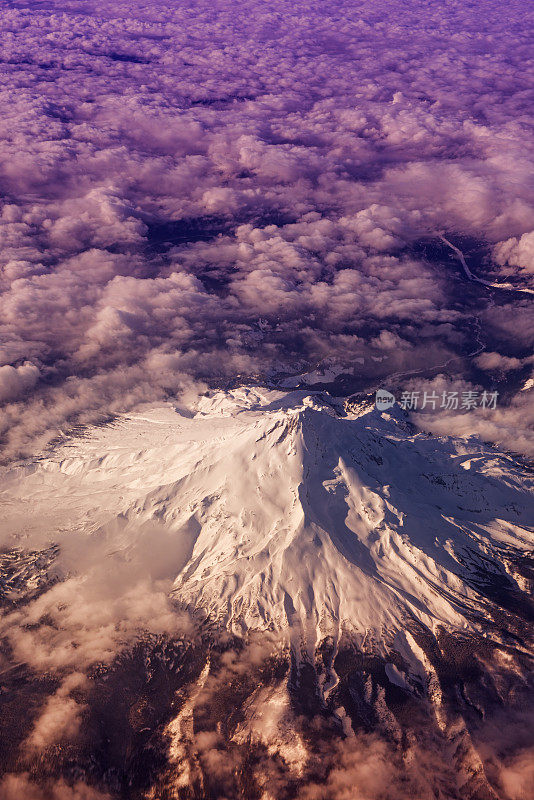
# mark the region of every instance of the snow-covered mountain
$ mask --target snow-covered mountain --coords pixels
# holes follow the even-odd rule
[[[204,396],[192,411],[168,405],[121,417],[115,424],[93,429],[81,438],[68,440],[39,462],[12,470],[1,482],[4,532],[49,535],[61,545],[61,530],[108,538],[112,548],[131,548],[139,529],[152,523],[173,532],[167,567],[175,573],[174,596],[188,606],[201,611],[239,633],[249,629],[294,629],[314,643],[345,630],[379,647],[414,619],[435,631],[440,624],[453,629],[476,629],[476,616],[491,615],[491,598],[497,582],[514,590],[513,555],[531,548],[534,511],[529,481],[509,459],[478,443],[438,438],[413,431],[399,408],[383,414],[367,403],[352,411],[330,397],[244,388]]]
[[[0,475],[2,602],[7,611],[0,630],[12,650],[2,675],[4,698],[27,720],[27,742],[37,740],[36,705],[47,724],[57,706],[62,748],[41,745],[38,765],[10,743],[4,758],[7,768],[86,780],[120,798],[175,799],[238,797],[248,800],[343,799],[357,797],[522,800],[529,776],[526,746],[530,722],[532,605],[529,596],[534,511],[531,476],[517,462],[476,440],[441,438],[416,430],[397,406],[381,414],[368,398],[352,405],[327,395],[247,387],[207,393],[188,408],[168,404],[145,408],[61,441],[38,459],[13,466]],[[187,628],[173,627],[184,606],[197,622]],[[45,693],[49,673],[64,681],[51,700]],[[83,736],[63,721],[84,713]],[[32,689],[21,695],[21,679]]]

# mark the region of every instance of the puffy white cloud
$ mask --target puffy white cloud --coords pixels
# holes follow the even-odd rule
[[[494,246],[493,254],[498,264],[504,267],[518,267],[522,273],[529,275],[534,275],[534,230],[523,235],[519,238],[513,237]]]
[[[45,706],[35,724],[31,733],[26,742],[27,749],[41,751],[48,746],[63,739],[69,739],[76,736],[80,728],[83,705],[77,702],[71,695],[72,690],[83,688],[87,682],[86,676],[81,673],[71,673],[62,683],[59,689],[47,699]]]
[[[475,362],[480,369],[487,371],[507,371],[519,369],[523,366],[523,362],[519,359],[514,357],[507,357],[495,352],[484,352],[474,360]]]
[[[502,395],[498,391],[495,408],[483,408],[480,401],[483,389],[460,378],[452,379],[445,375],[441,374],[429,381],[412,380],[407,383],[407,389],[420,392],[421,399],[424,391],[437,393],[441,403],[443,392],[457,392],[459,400],[458,408],[429,410],[414,414],[414,421],[424,429],[437,434],[462,437],[476,436],[483,440],[497,445],[508,450],[526,454],[530,457],[534,456],[534,407],[532,391],[518,392],[507,405],[502,402]],[[468,410],[461,408],[462,393],[472,391],[477,394],[476,407]]]
[[[469,382],[469,353],[475,353],[476,380],[511,380],[530,363],[533,330],[530,298],[465,284],[458,265],[419,247],[421,241],[443,231],[469,254],[491,256],[504,275],[525,280],[534,273],[534,151],[529,124],[533,10],[485,0],[475,4],[370,0],[315,4],[275,0],[264,6],[244,0],[202,0],[194,5],[96,0],[85,8],[52,0],[46,4],[11,4],[1,15],[0,128],[0,436],[3,460],[36,450],[71,423],[92,423],[148,400],[203,390],[209,382],[245,374],[303,373],[325,358],[356,368],[361,389],[396,373],[440,365],[441,374],[431,380],[407,378],[402,388],[433,391],[481,389]],[[171,636],[191,629],[169,602],[168,554],[176,571],[181,549],[158,527],[138,531],[118,526],[84,542],[67,534],[58,568],[64,580],[2,618],[2,631],[16,660],[58,675],[58,683],[32,723],[25,745],[32,752],[75,738],[84,713],[85,673],[96,660],[109,664],[142,630]],[[323,783],[299,788],[299,799],[371,797],[388,793],[425,795],[424,775],[395,765],[385,744],[363,735],[330,752]],[[524,391],[488,412],[418,414],[417,423],[442,434],[475,435],[520,452],[534,453],[532,392]],[[38,786],[28,774],[6,775],[0,784],[0,800],[106,800],[107,796],[83,784],[49,780]],[[226,781],[234,765],[215,734],[198,732],[197,750],[206,767]],[[522,755],[507,761],[500,778],[507,795],[519,800],[530,774]],[[246,668],[246,661],[229,659],[221,679]],[[125,536],[134,540],[127,560],[120,555]]]
[[[57,13],[54,4],[30,14],[15,5],[2,16],[5,56],[0,68],[0,95],[6,112],[0,124],[0,175],[5,199],[0,218],[0,355],[3,364],[19,371],[24,361],[37,365],[41,379],[17,394],[13,388],[1,393],[5,452],[38,445],[55,426],[98,417],[145,396],[151,382],[154,397],[189,381],[313,367],[319,359],[335,355],[339,361],[364,358],[360,376],[374,381],[379,363],[370,357],[396,338],[382,372],[423,367],[425,353],[441,362],[470,349],[470,308],[463,308],[448,265],[425,262],[409,250],[421,237],[442,230],[487,241],[503,268],[525,274],[530,268],[534,199],[529,179],[534,153],[525,128],[528,25],[511,26],[488,0],[485,14],[461,3],[422,3],[417,15],[405,3],[324,4],[316,8],[280,1],[251,14],[249,3],[218,0],[215,13],[208,3],[191,8],[160,2],[154,6],[96,2],[88,13]],[[147,372],[145,385],[135,364],[149,368],[162,353],[175,364],[164,380]],[[485,330],[499,330],[502,304],[486,312]]]
[[[0,784],[0,800],[49,800],[111,800],[110,795],[96,790],[79,781],[72,786],[62,780],[56,781],[50,780],[40,784],[33,781],[28,773],[15,774],[11,773],[4,776]]]
[[[0,366],[0,401],[13,400],[26,393],[35,386],[39,378],[40,373],[38,367],[30,363],[26,363],[16,368],[9,365]]]

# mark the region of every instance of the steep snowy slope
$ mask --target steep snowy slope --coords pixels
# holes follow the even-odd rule
[[[83,437],[69,440],[35,463],[21,465],[0,476],[0,508],[4,541],[24,547],[28,542],[61,543],[65,534],[98,537],[110,550],[127,552],[147,530],[166,530],[165,547],[158,568],[175,578],[173,593],[177,600],[216,619],[237,633],[253,628],[290,628],[313,646],[327,634],[353,633],[357,641],[379,650],[415,619],[434,631],[439,627],[473,630],[492,614],[493,601],[499,592],[501,606],[514,601],[513,556],[532,548],[533,501],[528,478],[506,457],[474,441],[447,440],[413,432],[398,407],[384,414],[369,406],[352,411],[330,397],[244,388],[203,397],[194,409],[181,409],[168,405],[125,416],[109,426],[91,429]]]

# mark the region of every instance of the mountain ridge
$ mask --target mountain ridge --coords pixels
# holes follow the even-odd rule
[[[96,536],[126,554],[139,529],[164,527],[173,543],[166,558],[165,575],[173,579],[172,598],[241,635],[250,629],[279,630],[289,628],[315,645],[330,634],[337,640],[345,630],[384,653],[384,639],[392,640],[414,620],[435,632],[439,625],[468,632],[482,629],[494,598],[483,587],[495,581],[517,595],[521,594],[509,555],[528,551],[530,530],[527,524],[531,482],[520,468],[504,470],[500,454],[480,443],[441,438],[414,432],[400,409],[382,413],[366,404],[353,410],[327,396],[246,388],[201,397],[193,410],[163,405],[123,416],[115,425],[90,430],[86,437],[61,444],[50,457],[16,471],[16,477],[4,476],[1,485],[7,525],[15,535],[24,504],[25,526],[49,539],[52,531],[74,529],[80,536]],[[32,509],[23,499],[34,497]]]

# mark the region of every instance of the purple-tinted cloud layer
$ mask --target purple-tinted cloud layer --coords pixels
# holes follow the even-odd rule
[[[458,264],[420,245],[444,234],[487,260],[472,267],[526,287],[534,274],[533,9],[521,2],[389,0],[143,2],[112,0],[0,2],[0,445],[6,458],[30,452],[70,424],[94,421],[142,402],[236,377],[302,373],[327,359],[355,372],[361,386],[378,384],[392,373],[445,364],[437,374],[406,378],[403,388],[442,392],[495,384],[509,394],[495,412],[420,417],[419,422],[444,434],[476,432],[521,452],[534,452],[532,391],[520,391],[532,369],[533,321],[530,295],[493,291],[468,283]],[[63,739],[76,738],[82,725],[88,669],[96,660],[108,664],[142,629],[154,633],[192,632],[167,601],[176,563],[170,557],[166,580],[147,580],[147,568],[157,556],[154,530],[140,536],[141,546],[124,561],[101,545],[66,535],[62,544],[66,578],[29,605],[15,608],[5,619],[14,661],[61,677],[34,718],[26,744],[28,760]],[[299,798],[336,797],[425,796],[423,780],[442,766],[415,758],[409,774],[397,767],[384,743],[365,738],[342,741],[326,761],[326,784],[303,786]],[[6,800],[107,800],[109,796],[78,782],[40,788],[29,772],[4,777],[0,794]],[[500,779],[508,797],[520,800],[532,772],[528,753],[510,760]],[[195,747],[223,786],[236,765],[201,731]],[[273,792],[281,779],[266,771]]]
[[[443,230],[485,242],[496,270],[526,280],[533,273],[534,147],[531,133],[533,13],[522,4],[493,2],[268,2],[128,3],[96,2],[4,3],[1,16],[0,119],[1,260],[0,283],[0,430],[8,455],[23,451],[67,423],[88,421],[196,383],[247,375],[298,372],[328,357],[357,368],[363,379],[442,362],[476,348],[457,270],[425,260],[412,245]],[[530,297],[511,293],[492,305],[480,287],[483,329],[494,336],[490,350],[503,359],[509,375],[525,366],[533,342]]]

